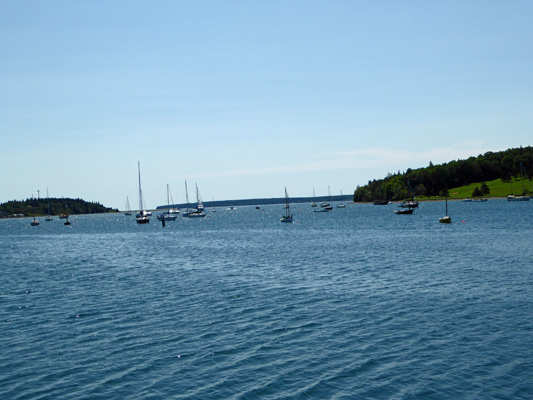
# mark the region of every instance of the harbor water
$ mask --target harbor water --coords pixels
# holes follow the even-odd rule
[[[32,228],[29,218],[0,220],[0,399],[469,399],[533,399],[533,202],[488,201],[483,203],[448,202],[452,224],[439,224],[438,219],[445,214],[444,202],[425,202],[411,215],[395,215],[395,205],[348,204],[329,213],[315,213],[309,204],[291,204],[294,224],[281,224],[282,205],[209,210],[205,219],[181,218],[163,225],[154,216],[148,225],[136,225],[135,217],[118,214],[71,216],[71,227],[56,218]]]

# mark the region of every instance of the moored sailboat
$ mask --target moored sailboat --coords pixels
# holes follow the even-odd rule
[[[52,216],[50,214],[50,205],[49,201],[48,188],[47,189],[47,214],[45,220],[45,221],[49,222],[53,220]]]
[[[446,191],[446,197],[445,201],[446,207],[446,214],[444,217],[440,218],[439,217],[439,222],[442,223],[451,223],[451,218],[448,214],[448,207],[447,198],[448,196]]]
[[[293,217],[290,211],[289,199],[286,187],[285,188],[285,197],[284,214],[281,218],[280,220],[281,222],[292,223],[293,221]]]
[[[124,215],[127,216],[132,216],[131,209],[129,201],[129,197],[127,195],[127,199],[125,204],[125,208]]]
[[[329,201],[323,202],[320,205],[320,207],[328,211],[332,211],[333,207],[331,205],[331,194],[330,187],[328,184],[328,191]]]
[[[160,221],[175,221],[177,217],[177,214],[179,214],[179,210],[175,210],[170,207],[170,202],[171,196],[169,186],[167,183],[167,210],[161,213],[156,218]],[[173,204],[173,199],[172,202]]]
[[[138,162],[138,168],[139,190],[139,212],[136,217],[136,220],[137,224],[145,224],[150,222],[150,220],[148,216],[148,213],[144,209],[143,200],[143,196],[141,186],[140,164],[139,160]]]
[[[342,202],[342,198],[341,200],[341,204],[340,202],[337,206],[337,208],[344,208],[347,206]],[[341,193],[341,198],[343,194],[342,195],[342,190]]]
[[[194,218],[202,218],[206,216],[206,215],[202,199],[201,199],[198,188],[198,186],[196,183],[196,191],[197,205],[195,209],[189,210],[189,202],[187,190],[187,185],[185,181],[186,193],[187,207],[187,211],[181,215],[185,216],[183,217]]]
[[[313,187],[313,200],[311,204],[311,207],[317,207],[316,201],[315,200],[316,196],[315,194],[315,190]]]

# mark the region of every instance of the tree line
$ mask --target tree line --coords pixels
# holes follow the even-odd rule
[[[40,199],[33,198],[24,200],[15,200],[9,201],[0,205],[0,213],[4,216],[10,216],[16,214],[22,214],[28,216],[34,216],[46,215],[48,212],[48,200],[50,208],[50,215],[58,215],[64,213],[75,215],[78,214],[89,214],[100,213],[117,212],[118,210],[106,207],[97,202],[88,202],[78,198],[74,199],[70,198],[58,198]]]
[[[463,160],[458,160],[438,165],[434,165],[430,162],[428,167],[416,169],[409,169],[403,173],[389,174],[384,179],[369,181],[367,185],[357,187],[354,193],[354,202],[365,202],[379,199],[384,200],[400,200],[416,196],[444,196],[448,188],[453,188],[467,185],[472,183],[489,181],[497,179],[508,181],[514,177],[530,178],[533,174],[533,147],[528,146],[497,152],[490,152]]]

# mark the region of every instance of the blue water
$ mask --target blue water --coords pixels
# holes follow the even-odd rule
[[[313,213],[309,205],[293,205],[295,224],[280,224],[281,206],[219,209],[203,220],[179,218],[163,227],[154,217],[149,225],[135,225],[135,218],[118,215],[73,216],[71,227],[65,227],[60,219],[31,228],[29,218],[0,220],[0,399],[533,399],[533,202],[517,203],[494,200],[484,203],[449,203],[452,225],[439,224],[437,219],[445,214],[443,202],[425,203],[410,216],[393,214],[394,206],[353,205],[327,213]]]

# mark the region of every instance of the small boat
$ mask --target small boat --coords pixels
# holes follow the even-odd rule
[[[292,223],[293,221],[293,217],[291,213],[290,212],[289,199],[287,191],[285,186],[285,204],[284,208],[285,212],[283,216],[282,216],[280,220],[281,222]]]
[[[150,219],[146,210],[144,210],[143,200],[143,196],[141,186],[141,185],[140,162],[138,160],[138,168],[139,190],[139,212],[136,217],[136,220],[137,224],[146,224],[150,222]]]
[[[408,208],[417,208],[419,205],[419,203],[420,202],[411,200],[412,201],[405,201],[401,203],[398,205],[399,207]]]
[[[472,202],[472,199],[468,198],[463,200],[461,201],[463,202]]]
[[[388,205],[389,203],[389,201],[387,200],[374,200],[373,203],[375,205]]]
[[[393,211],[397,214],[413,214],[414,208],[404,208],[399,210],[395,210]]]
[[[439,222],[442,223],[451,223],[451,217],[449,216],[448,215],[447,195],[446,193],[446,198],[445,202],[446,206],[446,215],[445,217],[439,218]]]
[[[71,223],[68,218],[68,214],[66,217],[66,222],[64,222],[64,225],[68,226],[72,224]]]
[[[31,223],[31,226],[39,226],[40,224],[39,222],[35,217],[34,215],[33,220]]]
[[[530,201],[530,197],[528,196],[522,196],[508,195],[507,197],[507,201]]]
[[[489,200],[485,198],[480,198],[482,199],[473,199],[473,202],[486,202]]]

